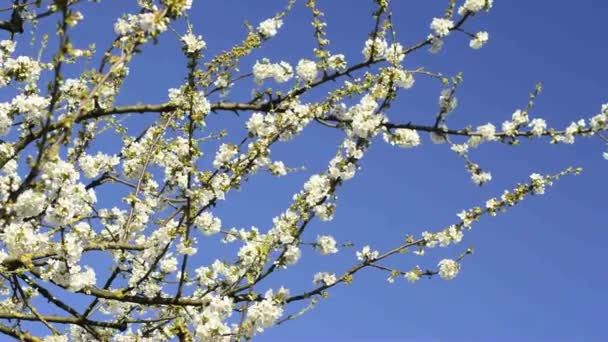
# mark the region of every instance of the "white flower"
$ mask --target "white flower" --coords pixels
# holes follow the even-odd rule
[[[490,200],[486,201],[486,208],[490,210],[495,210],[499,207],[500,203],[496,198],[491,198]]]
[[[386,133],[384,135],[384,140],[392,145],[397,145],[403,148],[410,148],[418,146],[420,143],[420,138],[416,130],[401,128],[397,128],[392,134]]]
[[[260,23],[257,29],[263,37],[267,39],[272,37],[276,35],[279,28],[283,25],[283,21],[280,19],[273,18],[269,18]]]
[[[347,65],[347,63],[344,55],[342,54],[337,54],[329,57],[327,61],[328,65],[328,67],[332,69],[337,70],[345,69]]]
[[[166,21],[165,23],[166,18],[161,19],[157,19],[157,14],[153,12],[142,13],[137,15],[136,23],[137,27],[147,34],[154,34],[158,32],[164,32],[167,28]]]
[[[607,160],[608,160],[608,152],[604,152],[603,154],[603,158]]]
[[[253,67],[253,74],[256,81],[256,82],[260,83],[265,79],[273,77],[274,73],[275,70],[273,65],[271,64],[269,60],[265,59],[264,58],[261,62],[257,60]]]
[[[379,256],[379,252],[376,250],[371,250],[369,245],[367,245],[363,247],[361,251],[356,252],[356,255],[359,261],[367,261],[375,259]]]
[[[301,251],[298,246],[293,245],[289,245],[286,249],[284,254],[283,257],[285,261],[286,264],[294,264],[300,259],[301,255]]]
[[[425,246],[429,248],[434,248],[437,244],[438,242],[435,235],[436,234],[430,233],[427,231],[425,231],[421,233],[422,237],[425,242]]]
[[[386,53],[386,57],[387,61],[395,65],[396,65],[402,62],[405,56],[405,53],[403,47],[400,43],[394,43],[387,49]]]
[[[439,270],[439,274],[441,278],[448,280],[454,279],[457,275],[458,274],[460,269],[460,265],[455,261],[450,259],[442,259],[438,264]]]
[[[365,138],[369,138],[375,135],[379,131],[381,124],[387,119],[381,114],[375,114],[378,104],[372,96],[366,95],[361,99],[359,103],[351,108],[349,112],[352,116],[352,121],[351,125],[353,134],[358,137]]]
[[[452,112],[457,106],[458,105],[458,101],[453,92],[451,88],[445,88],[447,89],[443,89],[440,95],[439,100],[439,105],[442,112],[447,114],[448,113]]]
[[[503,132],[508,136],[514,136],[517,132],[516,124],[513,122],[508,120],[503,122],[502,127]]]
[[[277,64],[273,64],[267,59],[262,59],[262,61],[256,61],[253,67],[253,72],[255,80],[260,85],[265,79],[272,78],[278,83],[282,83],[286,82],[293,77],[293,70],[291,66],[287,63],[283,61]]]
[[[532,120],[531,120],[529,124],[527,125],[532,128],[531,129],[530,131],[533,135],[538,136],[540,136],[545,133],[547,126],[546,121],[540,118],[536,118]]]
[[[487,123],[487,124],[480,126],[477,127],[477,129],[476,133],[479,134],[482,139],[483,140],[487,141],[491,141],[496,139],[495,135],[496,131],[496,129],[494,125],[490,123]]]
[[[36,94],[29,95],[19,94],[13,99],[12,104],[15,109],[19,112],[23,114],[27,118],[33,120],[42,120],[45,116],[45,109],[50,105],[50,100],[44,97],[42,97]]]
[[[518,110],[517,110],[513,113],[512,118],[512,120],[515,125],[518,126],[528,123],[529,119],[528,117],[528,113],[524,111]]]
[[[8,103],[0,103],[0,136],[2,136],[6,135],[9,131],[13,122],[11,116],[10,117],[11,111],[12,109],[10,104]]]
[[[120,36],[124,36],[128,34],[133,32],[133,28],[131,24],[124,19],[123,18],[119,18],[114,25],[114,30],[116,34]]]
[[[3,66],[3,71],[7,76],[11,76],[16,80],[22,82],[33,82],[37,81],[40,75],[42,68],[39,62],[27,56],[20,56],[15,59],[11,58],[7,59]]]
[[[415,271],[409,271],[404,274],[405,279],[411,283],[413,283],[417,282],[420,278],[419,272]]]
[[[454,25],[453,21],[448,19],[442,18],[433,18],[430,27],[434,30],[436,35],[440,37],[444,37],[448,35],[450,32],[450,28],[451,30],[454,26]]]
[[[209,212],[204,212],[194,220],[194,225],[205,235],[212,235],[218,233],[221,229],[221,220],[213,215]]]
[[[395,77],[394,81],[396,85],[405,89],[407,89],[411,88],[414,84],[415,80],[412,73],[399,69],[395,69],[394,75]]]
[[[81,290],[86,287],[94,286],[96,283],[96,275],[94,270],[86,265],[85,271],[76,273],[70,275],[68,291],[76,292]]]
[[[594,116],[590,119],[590,124],[592,131],[596,132],[602,130],[607,127],[608,123],[608,115],[603,113],[601,113]]]
[[[276,128],[274,124],[274,117],[271,115],[265,115],[262,113],[256,113],[258,112],[252,114],[249,120],[247,121],[246,126],[248,130],[253,136],[266,137],[270,136],[276,132]]]
[[[464,15],[467,11],[475,13],[484,9],[486,10],[490,10],[492,8],[493,4],[493,0],[466,0],[463,6],[460,7],[458,12],[460,15]]]
[[[333,215],[335,211],[335,203],[325,203],[314,207],[314,211],[316,216],[319,217],[320,220],[325,221],[329,221],[333,219]],[[341,173],[338,177],[344,177],[341,179],[349,179],[350,174],[345,173]]]
[[[194,242],[192,239],[187,243],[182,239],[178,245],[176,247],[177,252],[181,254],[188,255],[192,255],[196,254],[197,250],[197,248],[193,247]]]
[[[0,43],[0,59],[8,57],[11,54],[15,51],[16,43],[15,41],[9,40],[1,40]]]
[[[199,51],[205,48],[206,46],[206,42],[201,38],[203,37],[199,35],[197,36],[192,33],[193,32],[188,32],[188,33],[181,37],[181,41],[184,43],[185,47],[187,53],[191,54]]]
[[[474,37],[471,40],[469,46],[474,49],[479,49],[485,45],[488,41],[489,40],[489,36],[488,32],[483,31],[479,31],[481,32],[476,33]]]
[[[316,63],[313,61],[305,59],[301,59],[296,67],[296,73],[299,78],[304,81],[309,83],[315,80],[318,72]]]
[[[269,168],[272,173],[273,174],[279,176],[283,176],[287,174],[287,170],[283,162],[281,161],[274,161],[269,167]]]
[[[120,161],[119,157],[115,155],[110,156],[99,151],[96,155],[83,154],[78,161],[84,173],[87,178],[93,178],[101,174],[112,170]]]
[[[16,203],[12,207],[12,209],[17,216],[25,218],[35,216],[42,212],[45,208],[46,204],[46,197],[43,193],[37,192],[31,189],[28,189],[21,193],[17,199]]]
[[[284,83],[290,80],[293,76],[293,69],[289,63],[282,61],[277,64],[274,64],[273,79],[278,83]]]
[[[362,52],[366,60],[371,59],[372,51],[373,53],[374,60],[382,59],[385,55],[388,47],[388,44],[384,38],[376,37],[373,41],[369,39],[365,42],[365,46]]]
[[[171,273],[176,271],[177,269],[178,262],[176,258],[172,256],[168,256],[163,258],[160,262],[160,268],[161,272],[166,273]]]
[[[316,206],[320,201],[324,199],[330,189],[330,179],[325,175],[314,174],[310,177],[303,187],[306,200],[306,203],[311,206]]]
[[[461,229],[459,229],[454,225],[452,225],[446,229],[448,235],[453,243],[458,243],[462,241],[464,235]]]
[[[545,193],[545,188],[548,183],[543,176],[537,173],[534,173],[530,175],[532,190],[533,194],[541,195]]]
[[[170,102],[175,105],[185,110],[192,111],[192,114],[201,115],[205,115],[209,113],[211,109],[211,106],[205,95],[203,91],[200,91],[193,94],[188,93],[186,88],[187,87],[183,86],[178,89],[172,88],[168,90],[169,94]]]
[[[471,174],[471,178],[474,183],[478,185],[482,185],[492,179],[491,173],[481,171],[483,172],[474,172]]]
[[[468,151],[469,146],[465,143],[463,144],[452,144],[450,149],[460,155],[465,155]]]
[[[313,282],[314,284],[330,286],[336,283],[337,279],[335,275],[336,274],[325,272],[319,272],[315,274],[313,278]]]
[[[252,336],[257,333],[263,332],[265,328],[271,327],[283,314],[283,308],[275,303],[275,301],[271,299],[265,299],[251,305],[247,310],[246,320],[245,321],[246,325],[242,326],[250,326],[251,330],[246,332],[248,336]]]
[[[457,214],[457,215],[460,219],[465,227],[470,227],[473,222],[472,220],[472,216],[465,210],[464,210]]]
[[[317,239],[316,243],[316,247],[322,255],[324,255],[333,254],[338,252],[338,249],[336,247],[336,242],[334,238],[330,236],[318,236]]]
[[[222,144],[218,150],[212,165],[216,168],[219,168],[226,165],[227,163],[231,161],[234,155],[238,153],[237,146],[230,144]]]

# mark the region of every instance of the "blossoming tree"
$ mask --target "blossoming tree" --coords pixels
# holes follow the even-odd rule
[[[264,58],[256,60],[252,70],[239,71],[239,64],[278,33],[296,1],[287,1],[284,10],[251,27],[241,42],[214,57],[205,55],[206,44],[188,15],[193,0],[138,0],[138,9],[114,20],[114,37],[99,53],[94,46],[75,46],[70,37],[84,17],[79,10],[84,0],[16,1],[4,10],[0,28],[6,36],[0,43],[0,84],[3,96],[0,105],[0,266],[1,278],[0,333],[26,341],[162,341],[167,340],[234,341],[251,338],[268,328],[297,318],[343,284],[350,284],[358,272],[371,268],[384,272],[390,283],[402,277],[413,284],[423,278],[453,279],[459,273],[461,261],[473,250],[460,250],[452,257],[407,269],[394,269],[383,262],[400,255],[424,255],[429,248],[457,245],[479,217],[501,213],[532,195],[540,195],[560,177],[581,172],[572,167],[552,175],[531,174],[528,180],[479,206],[461,212],[453,225],[408,236],[391,249],[379,251],[367,246],[352,246],[329,235],[311,235],[309,227],[314,220],[331,221],[336,209],[336,191],[356,175],[371,144],[387,143],[405,149],[415,148],[427,134],[434,143],[441,143],[461,157],[473,183],[481,185],[492,180],[491,173],[473,160],[470,152],[482,143],[516,144],[523,138],[553,143],[573,144],[577,138],[601,137],[608,127],[608,105],[599,106],[599,112],[563,128],[554,128],[533,113],[534,101],[541,91],[539,84],[530,95],[530,102],[497,128],[495,124],[460,128],[450,126],[448,116],[456,107],[461,75],[449,77],[423,68],[412,69],[404,60],[409,54],[440,51],[445,40],[456,34],[469,36],[471,49],[481,49],[489,38],[488,32],[467,32],[467,23],[492,10],[493,0],[446,0],[446,11],[429,20],[429,34],[408,47],[398,41],[392,25],[395,19],[388,0],[374,0],[368,40],[361,43],[362,54],[354,61],[335,51],[326,36],[324,17],[315,0],[303,1],[311,13],[316,45],[313,59],[300,58],[295,64]],[[272,158],[273,145],[295,139],[308,125],[322,125],[342,132],[343,140],[325,170],[310,177],[269,227],[226,228],[213,210],[238,189],[246,190],[245,181],[264,171],[280,178],[298,170]],[[133,59],[162,36],[181,41],[185,83],[168,91],[168,100],[144,104],[116,105]],[[417,77],[429,78],[441,83],[437,112],[429,122],[401,122],[391,119],[390,106],[399,94],[413,87]],[[310,253],[331,254],[352,253],[352,263],[336,274],[324,269],[311,276],[308,290],[301,292],[267,285],[269,280]],[[211,113],[238,113],[248,134],[236,138],[206,127]],[[221,237],[214,242],[235,246],[234,253],[210,257],[201,246],[214,235]],[[154,117],[153,122],[134,134],[122,118],[139,114]],[[29,39],[45,53],[20,56],[19,47]],[[254,89],[246,100],[232,99],[231,90],[241,87]],[[56,32],[39,32],[45,21],[57,21]],[[108,134],[122,145],[118,153],[109,152]],[[179,22],[188,24],[182,33],[172,27]],[[219,142],[219,148],[209,150],[209,141]],[[45,59],[54,44],[58,47]]]

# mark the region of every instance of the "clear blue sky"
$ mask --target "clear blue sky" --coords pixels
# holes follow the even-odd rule
[[[461,160],[444,145],[434,145],[423,135],[423,146],[413,150],[397,149],[378,141],[363,161],[361,172],[340,190],[336,219],[330,223],[313,222],[307,236],[311,241],[318,234],[331,234],[341,241],[351,240],[359,248],[366,243],[381,250],[397,245],[406,234],[441,228],[457,221],[456,213],[502,193],[535,172],[552,174],[570,165],[584,167],[581,177],[567,177],[548,190],[546,196],[531,198],[506,214],[481,220],[455,249],[430,251],[425,257],[401,256],[392,264],[407,269],[416,264],[432,266],[443,257],[454,256],[471,245],[476,253],[465,260],[460,276],[453,281],[423,280],[413,286],[401,279],[388,285],[385,274],[371,270],[357,274],[353,286],[339,286],[308,315],[262,334],[261,341],[606,341],[605,309],[608,304],[607,268],[608,212],[606,208],[608,162],[602,159],[603,146],[598,138],[579,140],[575,146],[554,146],[545,141],[524,142],[518,147],[486,144],[470,155],[493,174],[494,180],[480,189],[472,184]],[[608,102],[606,27],[608,3],[599,0],[559,1],[497,0],[493,12],[476,17],[465,27],[471,31],[489,30],[491,42],[478,52],[470,49],[465,35],[453,34],[438,56],[422,50],[406,58],[405,66],[412,69],[422,66],[451,75],[462,70],[465,81],[458,94],[460,104],[448,123],[455,128],[492,122],[498,125],[527,102],[527,93],[541,80],[545,88],[531,117],[543,116],[551,126],[561,128],[571,121],[597,113],[602,103]],[[240,193],[230,193],[216,210],[226,227],[255,225],[265,230],[271,226],[271,219],[287,207],[291,197],[312,172],[321,172],[333,154],[342,135],[329,129],[317,126],[309,128],[292,144],[278,146],[274,155],[291,166],[307,165],[308,170],[279,180],[265,175],[253,176]],[[209,48],[207,56],[230,47],[244,36],[243,20],[256,24],[284,6],[282,1],[225,0],[196,2],[191,17],[197,33],[203,35]],[[134,63],[120,103],[165,102],[167,88],[178,86],[185,75],[185,63],[170,32],[155,46],[147,46]],[[372,0],[317,1],[326,13],[332,52],[344,52],[351,65],[360,61],[363,42],[371,28]],[[309,13],[299,1],[277,37],[256,58],[282,59],[294,64],[302,57],[312,58],[313,41]],[[448,1],[392,1],[398,39],[407,46],[428,35],[431,17],[440,15]],[[420,78],[412,90],[403,94],[387,115],[394,121],[432,123],[440,89],[437,84]],[[310,287],[313,273],[320,270],[340,273],[356,261],[354,249],[344,249],[336,256],[321,257],[305,249],[302,265],[283,273],[272,285],[284,284],[301,290]],[[112,32],[112,17],[130,9],[108,0],[100,5],[83,5],[86,20],[75,37],[75,43],[96,40],[100,51]],[[223,113],[210,116],[209,129],[217,128],[227,121],[234,128],[228,139],[239,141],[246,116],[239,118]],[[246,96],[250,91],[244,87],[234,92],[235,96]],[[204,150],[210,159],[215,151],[210,147]],[[246,72],[254,59],[242,64]],[[107,145],[103,149],[116,150],[119,146]]]

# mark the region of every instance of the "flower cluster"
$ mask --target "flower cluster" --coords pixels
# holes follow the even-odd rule
[[[119,18],[114,25],[114,30],[117,35],[124,37],[131,35],[134,35],[140,32],[146,35],[156,35],[167,30],[168,18],[164,17],[161,11],[153,11],[151,12],[146,12],[135,15],[130,14],[124,18]]]
[[[273,78],[275,82],[280,83],[284,83],[290,80],[293,76],[293,68],[286,62],[282,61],[279,63],[272,63],[266,58],[256,62],[253,68],[253,74],[256,82],[260,84],[266,79]]]
[[[449,259],[442,259],[438,264],[440,277],[447,280],[451,280],[455,278],[458,274],[460,270],[460,264],[457,262],[453,260]]]
[[[191,32],[186,33],[181,39],[184,45],[184,49],[187,54],[193,54],[202,50],[206,48],[206,42],[201,38],[203,37],[199,35],[195,35]]]
[[[393,132],[389,134],[390,133],[384,133],[384,140],[392,145],[397,145],[404,148],[410,148],[418,146],[420,143],[420,138],[416,130],[400,128]]]
[[[259,33],[265,38],[267,39],[272,37],[276,35],[278,31],[281,27],[283,25],[283,21],[280,19],[275,18],[271,18],[263,21],[259,24],[258,29]]]
[[[296,69],[296,73],[298,77],[305,82],[309,83],[315,80],[317,76],[318,72],[317,66],[315,62],[307,59],[303,59],[298,62]]]

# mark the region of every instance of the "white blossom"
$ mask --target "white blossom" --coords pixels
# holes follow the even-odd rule
[[[392,134],[386,133],[384,135],[384,140],[392,145],[397,145],[403,148],[410,148],[418,146],[420,143],[420,138],[416,130],[404,128],[399,128],[394,130]]]
[[[45,111],[50,104],[50,100],[44,97],[35,94],[29,95],[19,94],[14,98],[12,102],[12,106],[19,112],[23,114],[27,118],[33,120],[42,120],[45,116]]]
[[[170,255],[169,255],[160,260],[160,268],[161,272],[166,273],[172,273],[176,271],[177,270],[178,262],[176,258]]]
[[[274,161],[269,167],[270,171],[275,175],[279,176],[283,176],[287,174],[287,170],[283,162],[281,161]]]
[[[305,59],[301,59],[298,63],[296,67],[296,73],[299,78],[304,81],[309,83],[315,80],[317,76],[318,71],[316,63],[313,61]]]
[[[386,56],[387,61],[395,65],[400,64],[403,60],[405,56],[405,53],[403,47],[400,43],[394,43],[389,47],[388,47],[385,54]]]
[[[278,31],[279,28],[283,25],[283,21],[281,19],[273,18],[269,18],[260,23],[258,27],[258,30],[263,37],[268,39],[276,35]]]
[[[365,42],[365,46],[362,52],[366,61],[372,58],[372,52],[375,60],[385,57],[388,48],[388,44],[384,38],[379,37],[375,37],[375,40],[369,39]]]
[[[313,279],[313,283],[319,285],[330,286],[336,283],[337,279],[336,275],[332,273],[324,272],[319,272],[315,274]]]
[[[255,80],[257,83],[261,84],[265,79],[272,78],[278,83],[283,83],[289,81],[293,76],[293,68],[286,62],[281,62],[277,64],[270,63],[269,59],[263,59],[260,61],[256,61],[253,67],[253,72]]]
[[[485,45],[488,41],[489,40],[489,36],[488,32],[484,31],[479,31],[481,32],[476,33],[474,37],[471,39],[470,43],[470,47],[474,49],[479,49]]]
[[[206,47],[206,43],[202,38],[202,36],[198,35],[198,36],[193,34],[192,32],[189,32],[180,38],[184,45],[187,53],[191,54],[202,50]]]
[[[357,258],[358,260],[363,261],[368,261],[376,259],[379,256],[379,252],[376,250],[371,250],[370,246],[367,245],[363,247],[361,251],[356,252]]]
[[[494,125],[490,123],[487,123],[487,124],[480,126],[477,127],[476,133],[480,135],[481,139],[485,141],[491,141],[496,139],[496,129]]]
[[[466,0],[463,6],[460,7],[458,11],[460,15],[464,15],[467,11],[473,13],[478,12],[485,9],[485,10],[489,10],[492,8],[493,4],[493,0]]]
[[[453,260],[449,259],[442,259],[438,264],[440,277],[447,280],[451,280],[455,278],[458,274],[460,270],[460,266],[459,263]]]
[[[540,136],[546,132],[547,126],[547,125],[544,119],[538,118],[534,118],[536,119],[531,120],[529,124],[527,125],[532,128],[531,129],[530,131],[533,135],[538,136]]]
[[[450,31],[454,26],[454,25],[453,21],[448,19],[442,18],[434,18],[432,21],[430,26],[432,30],[434,30],[436,35],[440,37],[444,37],[448,35]]]
[[[420,276],[418,272],[416,271],[409,271],[404,274],[405,279],[409,282],[412,283],[413,283],[417,282],[420,278]]]
[[[394,72],[395,77],[394,81],[396,85],[402,88],[407,89],[411,88],[414,84],[415,80],[412,73],[399,69],[395,69],[395,74]]]
[[[338,252],[338,249],[336,247],[336,242],[334,238],[330,236],[326,235],[324,236],[318,236],[317,239],[316,243],[316,247],[321,254],[324,255],[333,254]]]
[[[298,246],[292,245],[287,246],[287,247],[283,256],[285,263],[289,265],[297,263],[301,256],[301,251]]]
[[[213,215],[209,212],[204,212],[200,214],[202,215],[197,216],[194,221],[194,225],[205,235],[212,235],[218,233],[221,229],[221,220]]]
[[[489,182],[492,178],[491,173],[482,171],[480,172],[474,172],[471,174],[471,178],[474,183],[478,185],[482,185],[485,183]]]
[[[265,299],[248,307],[245,322],[252,327],[248,334],[250,337],[258,333],[263,332],[266,328],[270,327],[283,315],[283,308],[275,303],[272,299]]]
[[[212,165],[216,168],[219,168],[227,164],[238,152],[237,147],[231,144],[222,144],[218,150]]]
[[[541,195],[545,193],[545,189],[547,184],[548,184],[544,177],[538,173],[534,173],[530,175],[532,190],[534,194]]]
[[[99,152],[95,155],[83,154],[79,159],[80,166],[85,174],[86,178],[93,178],[97,176],[102,173],[110,171],[120,162],[118,156],[114,155],[109,155]]]
[[[335,70],[341,70],[346,68],[347,67],[347,63],[344,55],[342,54],[338,54],[330,56],[327,60],[328,66],[328,67]]]
[[[85,271],[75,273],[70,275],[69,284],[69,290],[75,292],[79,291],[86,287],[90,287],[96,285],[96,275],[94,270],[86,265]]]

